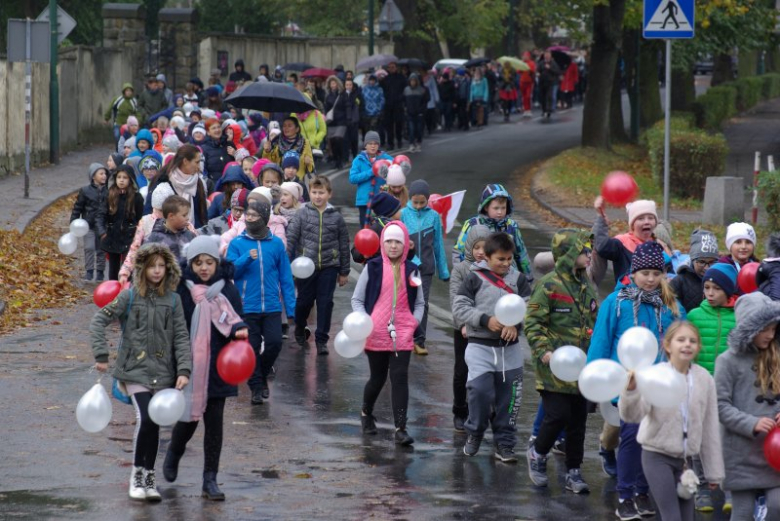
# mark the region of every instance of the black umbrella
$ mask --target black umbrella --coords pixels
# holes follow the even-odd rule
[[[286,71],[295,71],[302,72],[309,69],[314,68],[314,66],[310,64],[303,62],[297,62],[285,64],[282,68]]]
[[[268,82],[253,82],[235,92],[224,101],[237,108],[251,109],[260,111],[289,113],[294,112],[305,112],[316,108],[309,99],[296,89],[284,83]]]
[[[419,59],[415,58],[404,58],[397,61],[398,66],[407,66],[411,69],[427,69],[428,67],[427,63]]]
[[[471,59],[464,63],[463,67],[468,68],[477,67],[485,64],[490,62],[490,59],[485,57],[478,57],[480,58],[475,58]]]
[[[554,50],[550,51],[553,59],[558,65],[561,71],[565,71],[569,66],[573,58],[567,53],[562,51]]]
[[[399,61],[397,57],[393,55],[376,54],[363,58],[356,63],[356,71],[361,71],[370,69],[374,69],[385,66],[390,63]]]

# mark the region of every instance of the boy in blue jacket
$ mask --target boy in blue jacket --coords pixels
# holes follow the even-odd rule
[[[425,345],[430,290],[434,273],[438,271],[439,279],[446,282],[450,277],[443,241],[442,225],[440,215],[428,206],[428,200],[430,196],[430,189],[428,183],[423,180],[416,180],[411,184],[409,194],[411,199],[401,213],[401,220],[406,225],[409,232],[410,240],[414,242],[416,255],[415,260],[418,264],[421,277],[425,303],[425,309],[422,320],[415,333],[415,340],[414,350],[417,355],[428,355]]]
[[[380,158],[393,162],[393,157],[379,149],[380,145],[380,137],[376,131],[368,131],[364,137],[365,149],[353,161],[350,171],[349,178],[350,183],[358,186],[356,196],[356,204],[360,213],[360,228],[364,227],[367,217],[368,203],[372,198],[386,182],[384,178],[375,175],[373,171],[373,163]]]
[[[270,396],[267,378],[282,346],[282,336],[280,288],[288,318],[294,317],[296,302],[292,273],[283,242],[272,234],[268,228],[271,210],[270,203],[255,199],[249,204],[245,214],[246,230],[230,242],[227,253],[227,260],[233,263],[235,268],[234,279],[243,301],[243,318],[249,329],[249,340],[258,355],[258,362],[248,384],[252,392],[251,404],[260,405]]]

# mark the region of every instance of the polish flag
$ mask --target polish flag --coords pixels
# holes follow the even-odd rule
[[[438,213],[440,214],[445,234],[450,232],[454,226],[466,192],[464,190],[442,196],[436,194],[432,194],[429,200],[429,206]]]

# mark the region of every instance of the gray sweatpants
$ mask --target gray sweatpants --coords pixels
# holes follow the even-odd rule
[[[736,520],[752,520],[755,506],[755,502],[757,495],[764,494],[766,499],[767,513],[766,521],[776,521],[780,520],[780,487],[761,490],[736,490],[732,491],[732,508],[731,519]]]
[[[414,340],[415,344],[424,347],[427,334],[427,326],[429,306],[429,297],[433,278],[433,274],[422,275],[422,288],[424,295],[424,300],[425,304],[423,317],[414,334]]]
[[[85,269],[88,270],[105,271],[106,256],[99,246],[99,242],[94,230],[90,229],[88,233],[83,238],[84,249]]]
[[[516,420],[521,404],[523,377],[523,356],[518,343],[505,347],[492,347],[470,342],[466,349],[465,360],[468,367],[467,390],[469,416],[464,426],[466,431],[471,435],[482,436],[490,423],[493,432],[494,444],[514,448],[516,441]]]
[[[684,459],[646,450],[642,450],[642,469],[657,507],[659,518],[664,521],[694,521],[694,499],[684,500],[677,495],[677,484],[683,471]],[[749,519],[739,517],[732,519]]]

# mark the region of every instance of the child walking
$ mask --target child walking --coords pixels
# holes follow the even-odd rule
[[[234,269],[231,263],[220,258],[217,240],[213,237],[201,236],[194,239],[187,247],[187,264],[178,288],[190,336],[192,355],[192,372],[190,385],[184,390],[187,405],[183,419],[177,422],[174,426],[163,466],[164,478],[173,483],[178,477],[179,462],[197,428],[199,421],[203,420],[205,431],[203,446],[204,459],[202,497],[218,501],[226,499],[224,493],[219,489],[216,478],[218,472],[223,439],[224,411],[226,398],[238,396],[237,386],[226,383],[220,376],[217,370],[216,361],[222,349],[233,339],[248,339],[248,328],[239,315],[243,312],[240,294],[232,282]]]
[[[547,455],[553,447],[562,429],[566,430],[566,489],[578,494],[590,491],[579,470],[583,460],[588,403],[580,393],[576,382],[563,382],[554,376],[549,366],[554,350],[564,346],[575,346],[587,353],[598,310],[597,295],[587,275],[592,252],[590,231],[562,229],[553,236],[552,247],[556,267],[538,282],[529,301],[525,329],[535,367],[536,387],[540,394],[544,408],[544,417],[536,437],[527,450],[530,478],[536,486],[547,486],[548,480],[546,470]]]
[[[720,258],[718,262],[724,262],[733,265],[739,272],[744,265],[751,262],[759,262],[754,253],[757,239],[755,231],[752,226],[747,223],[741,222],[729,224],[727,229],[726,246],[729,254]]]
[[[626,286],[622,285],[604,300],[599,311],[587,358],[588,362],[604,358],[618,361],[617,348],[618,342],[623,333],[631,327],[640,326],[647,328],[661,341],[666,331],[674,320],[685,318],[685,312],[677,300],[667,281],[662,247],[653,240],[637,246],[631,258],[630,277]],[[635,439],[640,425],[621,421],[619,449],[617,459],[617,489],[619,496],[619,504],[615,514],[622,520],[637,519],[637,516],[653,515],[654,511],[648,495],[649,488],[641,463],[641,448]]]
[[[97,215],[96,223],[100,241],[101,249],[108,254],[109,272],[109,280],[118,280],[119,270],[133,240],[137,224],[143,214],[143,199],[137,192],[134,173],[131,166],[125,165],[120,165],[111,180],[106,199]]]
[[[408,258],[409,235],[404,224],[399,221],[393,221],[384,228],[381,235],[381,257],[375,257],[368,261],[358,280],[351,302],[353,311],[367,312],[373,320],[374,328],[367,340],[365,350],[370,370],[370,377],[365,387],[361,415],[362,433],[369,435],[377,434],[376,419],[373,415],[374,406],[389,374],[391,383],[391,397],[395,429],[394,438],[396,444],[403,446],[411,445],[414,441],[406,430],[409,392],[408,385],[408,370],[413,344],[414,331],[422,318],[424,303],[422,292],[410,280],[417,267]]]
[[[360,228],[365,227],[369,203],[386,181],[381,177],[375,175],[373,171],[373,163],[378,159],[384,159],[392,162],[394,158],[385,152],[380,151],[380,137],[377,131],[368,131],[364,139],[365,149],[353,161],[350,169],[349,178],[350,183],[357,186],[356,200],[355,204],[359,210]]]
[[[663,342],[663,348],[668,360],[664,365],[668,365],[686,379],[686,394],[680,407],[660,408],[648,404],[639,393],[633,371],[630,373],[628,385],[620,395],[619,406],[621,420],[633,424],[640,423],[637,440],[642,447],[641,455],[642,467],[662,520],[694,521],[694,498],[684,499],[678,496],[677,487],[683,472],[689,468],[690,455],[699,455],[709,489],[715,489],[725,476],[721,445],[717,398],[714,380],[707,370],[693,363],[701,347],[700,337],[697,328],[690,323],[677,321],[667,329]],[[738,517],[735,519],[749,519],[749,517]]]
[[[148,412],[149,402],[155,392],[172,387],[181,390],[188,384],[192,366],[189,338],[181,300],[176,291],[181,272],[174,256],[166,246],[159,244],[149,244],[141,247],[137,253],[133,288],[121,292],[118,297],[95,314],[90,325],[92,348],[96,363],[95,368],[102,373],[108,371],[109,351],[105,330],[115,318],[123,322],[121,346],[118,352],[113,375],[131,398],[136,414],[133,463],[129,487],[129,498],[139,500],[158,501],[162,499],[156,487],[155,465],[159,444],[159,426],[150,419]]]
[[[89,225],[89,232],[83,238],[84,248],[85,270],[84,281],[91,281],[95,278],[99,281],[103,281],[105,266],[105,256],[99,252],[99,246],[96,234],[97,218],[99,213],[105,204],[106,194],[107,170],[101,163],[92,163],[89,168],[89,178],[90,184],[80,189],[71,213],[70,222],[80,218],[86,220]]]
[[[677,271],[677,275],[671,282],[671,286],[687,313],[701,305],[703,300],[702,279],[706,271],[718,261],[719,254],[717,237],[707,230],[697,229],[692,232],[690,239],[690,263],[681,265]]]
[[[454,300],[453,314],[456,321],[466,324],[468,341],[464,358],[468,367],[467,387],[469,416],[464,426],[469,436],[463,450],[467,456],[476,456],[489,423],[492,428],[496,459],[506,463],[517,463],[517,458],[513,450],[516,443],[516,418],[521,405],[523,373],[523,357],[518,341],[520,324],[501,324],[493,314],[496,302],[505,295],[516,294],[526,298],[531,294],[531,289],[526,277],[513,268],[515,253],[512,237],[500,231],[489,236],[485,242],[485,260],[472,266],[471,271],[464,280]]]
[[[196,236],[189,228],[190,201],[180,196],[174,195],[165,199],[162,208],[163,219],[156,220],[149,235],[144,238],[144,244],[151,243],[163,243],[170,249],[179,263],[185,260],[184,249]]]
[[[777,519],[780,514],[780,474],[768,465],[763,450],[764,436],[777,427],[780,390],[780,342],[777,337],[777,325],[780,320],[780,305],[759,291],[738,297],[735,307],[736,325],[729,335],[729,349],[717,358],[715,364],[715,378],[722,437],[723,457],[726,470],[723,486],[732,493],[733,508],[731,518],[735,520],[752,519],[757,496],[764,495],[767,509],[767,519]]]

